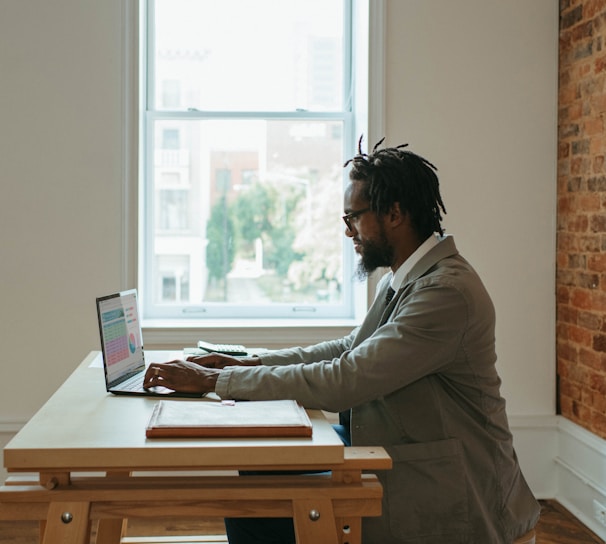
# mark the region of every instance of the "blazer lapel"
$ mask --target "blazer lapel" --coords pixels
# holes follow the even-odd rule
[[[390,283],[385,276],[379,284],[377,294],[365,318],[358,331],[351,347],[352,349],[371,336],[385,320],[394,304],[394,300],[397,296],[397,292],[388,306],[385,302],[387,292],[390,286]]]

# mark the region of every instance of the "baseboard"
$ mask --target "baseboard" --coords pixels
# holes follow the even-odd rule
[[[606,507],[606,441],[567,419],[561,416],[517,416],[509,418],[515,446],[523,472],[533,492],[538,499],[555,499],[566,508],[585,525],[606,542],[606,526],[599,523],[594,513],[594,500]]]
[[[0,449],[4,450],[4,448],[8,443],[17,433],[25,424],[25,422],[13,422],[15,421],[6,422],[0,421]],[[2,463],[0,467],[0,484],[3,484],[7,478],[7,473]]]
[[[0,435],[6,434],[7,435],[14,435],[24,426],[25,422],[23,422],[12,420],[0,420]]]
[[[561,504],[569,510],[583,523],[601,538],[606,541],[606,520],[603,515],[604,524],[598,522],[595,512],[594,501],[606,508],[606,440],[600,438],[565,418],[558,418],[558,429],[559,447],[554,462],[557,468],[557,492],[554,497]]]
[[[558,452],[558,416],[552,415],[545,416],[510,416],[509,421],[514,440],[514,446],[524,475],[535,496],[539,499],[549,499],[554,498],[557,492],[557,469],[554,460]]]

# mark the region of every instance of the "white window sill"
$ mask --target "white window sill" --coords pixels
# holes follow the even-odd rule
[[[321,341],[336,339],[349,334],[360,322],[353,320],[316,320],[257,319],[253,320],[216,320],[212,321],[194,320],[144,320],[142,324],[145,349],[177,350],[187,347],[194,347],[200,338],[215,343],[237,343],[253,348],[277,349],[286,347],[311,345]]]

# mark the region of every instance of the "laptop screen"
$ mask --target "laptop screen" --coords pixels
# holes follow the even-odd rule
[[[97,299],[97,307],[104,364],[108,385],[120,382],[143,370],[145,366],[136,290],[133,289],[103,297]]]

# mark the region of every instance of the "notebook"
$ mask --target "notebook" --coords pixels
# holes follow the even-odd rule
[[[202,397],[204,394],[181,393],[162,387],[156,387],[148,389],[143,388],[143,380],[146,369],[136,289],[132,289],[97,298],[96,302],[101,344],[103,357],[103,362],[106,390],[111,393],[118,395],[176,396],[183,397]]]
[[[189,403],[161,399],[155,406],[146,429],[146,437],[151,438],[192,438],[245,437],[312,437],[312,424],[305,410],[295,400],[201,402]]]

